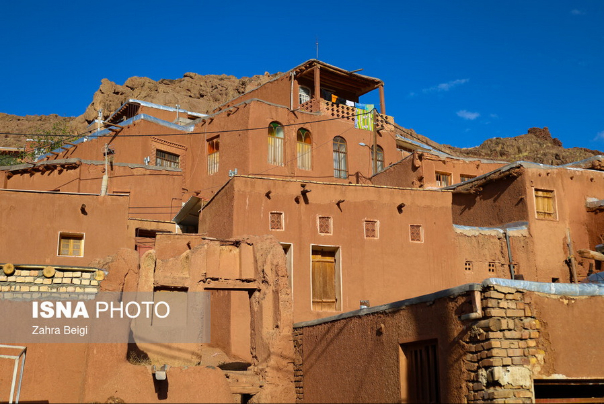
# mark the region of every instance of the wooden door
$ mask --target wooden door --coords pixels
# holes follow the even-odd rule
[[[335,261],[335,252],[331,251],[313,251],[312,260],[312,309],[319,311],[336,311],[336,284]]]

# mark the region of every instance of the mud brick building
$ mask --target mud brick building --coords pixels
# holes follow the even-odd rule
[[[198,345],[127,343],[100,347],[93,344],[54,347],[42,344],[29,346],[21,398],[26,401],[103,401],[112,395],[128,401],[257,401],[521,402],[545,399],[602,397],[598,347],[599,324],[586,320],[597,315],[601,297],[600,288],[580,283],[602,268],[604,176],[601,156],[560,167],[456,157],[420,141],[386,114],[384,82],[315,60],[310,60],[205,114],[133,99],[126,101],[107,121],[93,123],[88,134],[30,163],[0,168],[0,287],[3,292],[37,292],[55,279],[71,281],[60,294],[86,286],[99,291],[151,292],[182,297],[200,290],[212,293],[211,343]],[[154,381],[152,366],[168,365],[169,388]],[[38,372],[52,367],[61,381],[35,378]],[[379,95],[378,109],[362,101],[370,91]],[[83,285],[88,274],[98,274],[97,284]]]

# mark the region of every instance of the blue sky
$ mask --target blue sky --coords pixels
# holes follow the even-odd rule
[[[242,76],[286,71],[308,59],[316,57],[315,41],[319,39],[319,60],[350,70],[363,68],[362,73],[385,81],[386,109],[396,122],[436,141],[460,147],[472,147],[491,137],[508,137],[526,133],[529,127],[546,127],[568,147],[580,146],[604,151],[604,4],[601,0],[497,1],[404,0],[374,2],[350,0],[342,1],[185,1],[174,2],[148,1],[61,2],[0,0],[0,112],[21,115],[52,114],[75,116],[83,113],[104,77],[121,85],[130,76],[146,76],[155,80],[181,78],[185,72]],[[377,103],[377,91],[361,101]]]

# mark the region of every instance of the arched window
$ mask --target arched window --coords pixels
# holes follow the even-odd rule
[[[345,139],[337,135],[333,140],[333,152],[334,174],[334,178],[348,178],[347,167],[347,148]]]
[[[375,171],[374,174],[381,172],[384,168],[384,154],[383,149],[382,147],[378,145],[376,150],[375,157],[377,163],[371,167],[375,167]],[[372,149],[372,164],[374,158],[373,147]]]
[[[299,128],[297,132],[297,165],[299,169],[306,170],[311,170],[312,141],[311,134],[309,131],[303,128]]]
[[[271,122],[268,128],[268,163],[274,165],[283,166],[284,164],[283,152],[284,130],[283,126],[277,122]]]
[[[218,172],[219,162],[219,137],[217,137],[212,139],[208,140],[207,144],[208,154],[208,175],[214,174]]]

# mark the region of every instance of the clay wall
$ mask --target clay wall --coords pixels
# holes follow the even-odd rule
[[[429,153],[417,152],[404,158],[399,163],[389,167],[384,172],[380,173],[371,179],[372,183],[378,185],[384,185],[401,187],[428,188],[438,187],[436,179],[436,172],[450,174],[451,185],[462,182],[461,176],[474,177],[488,173],[506,164],[507,163],[487,162],[478,160],[460,159],[441,157],[436,156]]]
[[[275,104],[287,107],[290,107],[290,100],[291,82],[290,75],[284,75],[242,95],[229,101],[221,106],[215,109],[215,111],[228,109],[230,107],[251,99],[260,99]],[[294,93],[294,101],[296,101],[297,93]]]
[[[199,231],[212,237],[224,238],[248,234],[272,234],[282,243],[291,245],[289,253],[293,263],[292,275],[295,319],[299,321],[333,315],[333,311],[312,311],[311,306],[311,255],[313,248],[324,246],[339,252],[341,291],[339,298],[341,308],[337,312],[358,309],[361,300],[369,300],[371,306],[423,294],[471,281],[482,281],[485,275],[478,271],[469,275],[462,270],[451,271],[451,262],[458,262],[455,238],[450,216],[450,192],[381,188],[368,186],[306,183],[307,201],[301,195],[303,182],[236,177],[203,210],[200,218]],[[332,217],[332,234],[321,234],[318,230],[319,216]],[[378,228],[377,238],[367,238],[364,234],[366,221],[375,221]],[[283,230],[271,230],[270,219],[272,213],[282,214]],[[422,242],[411,241],[411,225],[420,226]],[[233,232],[222,222],[225,212],[233,212]],[[397,208],[400,203],[406,203],[400,214]],[[335,203],[343,199],[340,207]]]
[[[75,157],[86,160],[103,161],[105,143],[114,150],[113,159],[114,163],[144,164],[145,157],[150,157],[150,165],[155,165],[155,153],[157,149],[176,154],[180,156],[180,169],[186,170],[187,152],[191,135],[186,132],[177,130],[145,120],[139,120],[127,126],[117,134],[104,136],[97,138],[89,138],[87,142],[82,142],[58,155],[52,156],[48,159],[50,161]]]
[[[528,220],[528,210],[524,184],[526,180],[524,176],[517,178],[508,177],[479,186],[482,190],[475,194],[454,192],[452,206],[454,224],[482,227],[499,226],[508,223]]]
[[[407,368],[405,361],[405,350],[413,347],[414,343],[422,342],[435,345],[439,386],[437,402],[463,402],[466,394],[463,382],[467,374],[462,358],[465,352],[463,344],[453,343],[467,332],[457,316],[461,314],[461,306],[470,306],[468,295],[452,298],[435,299],[433,303],[409,305],[402,309],[387,310],[314,325],[296,324],[294,341],[296,345],[296,388],[297,402],[420,402],[409,396],[409,379],[402,375]]]
[[[238,174],[244,174],[249,173],[250,161],[258,150],[252,147],[252,139],[255,132],[267,133],[266,129],[256,130],[247,130],[254,127],[250,125],[251,104],[243,104],[238,109],[219,113],[212,118],[206,119],[195,126],[195,133],[191,138],[191,150],[195,151],[193,163],[189,168],[186,178],[186,185],[187,195],[195,195],[208,200],[229,180],[229,170],[237,170]],[[219,159],[217,172],[209,175],[208,166],[208,141],[219,140]],[[266,141],[261,144],[263,150],[267,148]]]
[[[253,104],[250,126],[256,128],[267,128],[271,122],[276,121],[285,126],[284,147],[284,166],[273,165],[268,163],[267,131],[258,130],[253,132],[253,144],[261,145],[250,161],[250,174],[277,177],[287,177],[312,180],[347,183],[351,182],[356,183],[355,173],[360,171],[361,177],[371,177],[372,169],[371,150],[367,147],[360,146],[359,143],[373,145],[373,132],[354,128],[354,122],[341,119],[335,119],[326,114],[318,116],[301,112],[291,112],[286,109],[257,102]],[[297,131],[300,127],[309,130],[312,137],[312,157],[311,170],[303,170],[298,168],[296,155]],[[347,141],[347,157],[348,179],[334,178],[333,153],[333,138],[339,135]],[[377,144],[384,149],[384,167],[399,160],[400,154],[397,150],[395,141],[391,136],[378,137]]]
[[[128,213],[130,217],[159,220],[171,220],[178,212],[181,206],[182,182],[182,172],[178,170],[161,170],[142,167],[134,167],[114,164],[109,168],[108,194],[130,195]],[[101,190],[102,179],[104,172],[104,162],[99,161],[91,164],[83,164],[70,166],[63,168],[49,166],[48,170],[44,172],[39,171],[16,173],[7,180],[7,189],[24,189],[33,190],[99,194]]]
[[[593,220],[597,216],[592,212],[588,212],[585,205],[587,196],[599,199],[604,199],[604,173],[592,170],[545,169],[529,168],[526,171],[526,197],[529,225],[535,244],[535,259],[538,271],[549,273],[550,278],[558,278],[560,282],[570,282],[572,275],[568,265],[565,261],[569,255],[575,255],[577,261],[576,272],[579,280],[586,276],[589,269],[590,260],[583,259],[574,254],[579,249],[588,249],[595,250],[595,245],[601,243],[599,235],[604,234],[604,228],[601,220]],[[537,218],[534,193],[535,189],[554,191],[555,217],[543,219]],[[573,253],[569,252],[567,236],[567,230],[571,237]]]
[[[371,183],[375,185],[389,186],[407,188],[419,188],[423,187],[424,166],[422,165],[419,157],[415,154],[411,154],[397,163],[388,167],[383,171],[371,178]]]
[[[481,285],[470,285],[443,292],[441,296],[428,296],[390,304],[377,308],[348,313],[343,317],[325,321],[296,324],[294,333],[296,394],[298,402],[422,402],[413,393],[413,375],[424,380],[416,385],[427,387],[433,383],[438,385],[439,397],[429,397],[432,402],[508,402],[529,403],[539,399],[575,400],[591,396],[583,390],[591,387],[593,379],[603,379],[598,336],[604,331],[600,323],[590,319],[604,302],[602,295],[576,297],[542,293],[489,283]],[[420,360],[414,364],[422,370],[418,374],[409,369],[409,350],[421,345],[434,345],[438,364],[438,375],[428,384],[427,374],[435,374]],[[546,388],[548,383],[554,382],[554,390]],[[578,388],[572,389],[572,383],[579,383]],[[569,386],[556,388],[555,383]]]
[[[24,264],[87,266],[92,260],[112,254],[120,248],[131,243],[126,231],[127,225],[128,197],[119,196],[105,196],[31,192],[0,190],[0,222],[5,230],[0,233],[0,244],[2,248],[0,255],[0,262],[8,262]],[[59,256],[59,238],[61,233],[77,234],[83,236],[83,256]],[[30,226],[23,225],[30,222]]]
[[[533,378],[603,378],[604,374],[601,364],[604,360],[604,352],[600,349],[601,341],[600,337],[604,332],[604,325],[599,321],[595,321],[594,317],[604,309],[604,298],[600,296],[587,296],[581,297],[546,295],[531,292],[532,304],[535,315],[541,324],[540,347],[544,352],[544,359]]]

